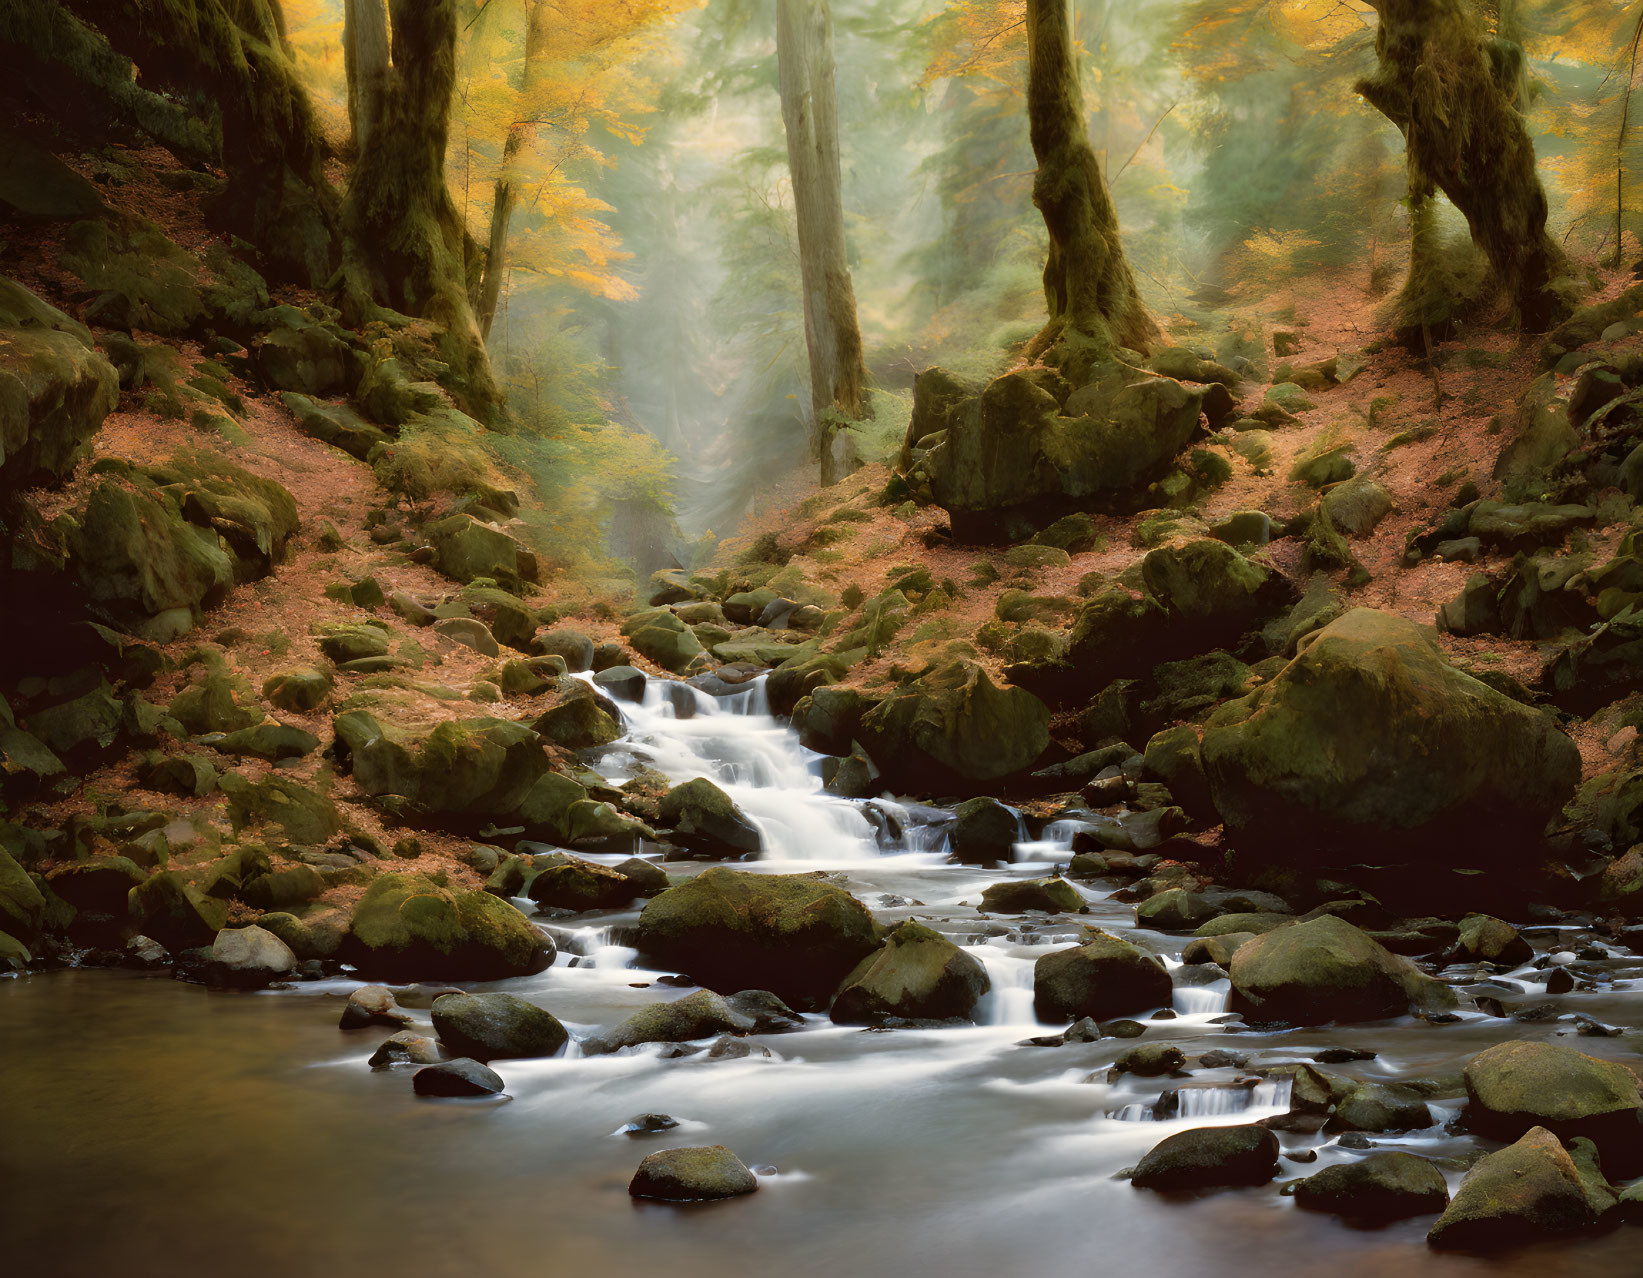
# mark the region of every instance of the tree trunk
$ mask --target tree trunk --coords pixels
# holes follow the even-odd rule
[[[528,140],[534,124],[533,90],[536,82],[536,68],[545,56],[548,42],[548,5],[546,0],[526,0],[528,12],[521,94],[522,112],[510,126],[505,142],[501,166],[495,185],[492,213],[483,270],[475,303],[476,317],[482,337],[488,341],[494,320],[506,266],[506,248],[512,215],[518,199],[518,158]]]
[[[389,69],[389,48],[386,0],[344,0],[344,31],[343,42],[352,151],[357,157],[368,145],[370,124],[381,114],[381,99]]]
[[[777,0],[777,46],[780,94],[796,211],[804,313],[811,386],[811,445],[820,463],[822,484],[830,485],[858,464],[845,425],[870,417],[861,339],[845,243],[831,16],[826,0]]]
[[[390,61],[375,115],[368,123],[366,144],[353,170],[344,204],[345,246],[343,304],[346,317],[356,325],[370,318],[376,303],[435,322],[441,333],[441,356],[451,368],[449,387],[476,417],[491,421],[500,402],[491,369],[469,302],[464,269],[464,228],[444,182],[444,166],[456,62],[456,0],[390,0],[391,34]]]
[[[201,93],[221,111],[222,161],[229,182],[213,213],[220,222],[258,247],[270,274],[316,288],[325,287],[337,262],[337,199],[323,171],[327,151],[303,88],[281,40],[281,23],[271,0],[69,0],[75,9],[139,64],[142,76],[193,93]]]
[[[1549,286],[1563,256],[1546,232],[1547,200],[1537,175],[1534,148],[1519,111],[1522,98],[1523,54],[1516,44],[1491,39],[1478,13],[1464,0],[1368,0],[1380,15],[1375,75],[1357,84],[1357,91],[1403,131],[1412,181],[1429,180],[1442,190],[1467,219],[1474,242],[1484,252],[1525,328],[1539,332],[1554,322],[1562,308]]]
[[[1122,346],[1147,354],[1159,337],[1156,327],[1140,298],[1122,250],[1116,212],[1086,130],[1083,95],[1073,58],[1068,0],[1027,0],[1028,108],[1031,143],[1039,165],[1032,193],[1049,232],[1050,246],[1043,279],[1049,322],[1027,349],[1028,359],[1060,365],[1075,384],[1087,379],[1090,369]]]

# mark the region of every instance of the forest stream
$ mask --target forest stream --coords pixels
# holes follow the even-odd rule
[[[0,1093],[8,1098],[4,1163],[28,1161],[29,1175],[8,1177],[8,1254],[21,1273],[166,1275],[207,1272],[225,1254],[245,1278],[301,1272],[322,1256],[335,1273],[382,1266],[413,1276],[556,1271],[834,1274],[869,1257],[871,1272],[1048,1275],[1080,1270],[1263,1277],[1331,1271],[1345,1278],[1626,1274],[1637,1256],[1632,1230],[1528,1247],[1489,1261],[1427,1250],[1424,1218],[1367,1231],[1293,1208],[1280,1186],[1371,1150],[1407,1150],[1437,1161],[1453,1190],[1482,1143],[1447,1129],[1464,1101],[1442,1082],[1482,1049],[1508,1038],[1577,1043],[1588,1054],[1623,1056],[1622,1039],[1576,1035],[1580,1023],[1637,1025],[1643,960],[1622,950],[1574,959],[1594,939],[1577,926],[1524,927],[1537,955],[1508,973],[1453,966],[1441,974],[1469,992],[1539,1007],[1549,968],[1572,965],[1581,982],[1543,1019],[1504,1021],[1468,1009],[1452,1021],[1407,1018],[1317,1029],[1257,1031],[1225,1015],[1228,985],[1219,967],[1180,965],[1186,937],[1138,928],[1116,878],[1079,883],[1088,914],[990,918],[975,907],[986,885],[1064,869],[1080,822],[1025,823],[1011,864],[984,869],[948,860],[946,811],[882,799],[849,802],[822,793],[814,756],[767,707],[761,681],[718,700],[674,680],[650,679],[599,764],[613,778],[642,763],[678,782],[709,776],[758,823],[767,850],[744,869],[826,873],[891,925],[914,914],[982,960],[992,983],[971,1025],[872,1031],[808,1014],[799,1030],[726,1041],[740,1046],[652,1044],[584,1057],[575,1040],[680,992],[630,948],[635,908],[546,922],[560,955],[542,974],[464,988],[507,991],[554,1012],[574,1038],[558,1058],[496,1062],[507,1088],[500,1097],[441,1102],[412,1095],[406,1066],[368,1067],[383,1032],[338,1030],[337,1014],[359,982],[345,976],[247,995],[124,973],[72,969],[0,984]],[[1178,1130],[1279,1118],[1289,1107],[1290,1083],[1272,1067],[1324,1060],[1332,1073],[1368,1081],[1432,1080],[1431,1127],[1394,1134],[1280,1132],[1284,1159],[1274,1184],[1200,1196],[1144,1194],[1114,1176]],[[1032,962],[1047,947],[1073,942],[1088,923],[1162,956],[1174,979],[1173,1003],[1096,1042],[1035,1047],[1026,1040],[1061,1033],[1033,1015]],[[629,1199],[626,1183],[639,1156],[682,1140],[733,1147],[759,1174],[758,1195],[689,1211]],[[1140,1044],[1178,1044],[1187,1061],[1175,1077],[1108,1076],[1116,1059]],[[435,986],[411,987],[398,1000],[424,1028]],[[672,1116],[676,1129],[632,1136],[624,1129],[647,1113]]]

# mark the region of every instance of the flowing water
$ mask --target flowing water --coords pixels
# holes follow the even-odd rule
[[[1485,1260],[1428,1253],[1427,1218],[1370,1231],[1294,1210],[1277,1183],[1362,1154],[1329,1135],[1281,1135],[1289,1159],[1272,1186],[1169,1199],[1112,1178],[1167,1134],[1198,1125],[1249,1122],[1287,1109],[1287,1084],[1252,1072],[1342,1046],[1378,1052],[1376,1059],[1328,1068],[1366,1079],[1443,1075],[1502,1037],[1557,1039],[1637,1064],[1630,1038],[1574,1038],[1573,1014],[1637,1025],[1643,961],[1623,954],[1587,966],[1595,989],[1560,997],[1561,1019],[1522,1025],[1469,1014],[1452,1026],[1409,1021],[1266,1034],[1222,1023],[1228,983],[1178,966],[1182,939],[1137,929],[1113,882],[1080,886],[1090,912],[1077,918],[980,916],[975,907],[985,886],[1007,875],[1036,877],[1066,862],[1077,822],[1027,829],[1009,866],[983,870],[946,861],[946,812],[886,798],[859,803],[829,797],[792,731],[769,715],[761,683],[719,702],[681,684],[657,681],[623,710],[629,732],[595,764],[615,781],[643,764],[676,781],[711,776],[761,827],[766,851],[750,870],[827,872],[889,922],[916,915],[983,960],[994,985],[971,1027],[869,1031],[809,1016],[802,1031],[752,1039],[768,1056],[666,1059],[655,1045],[606,1056],[498,1062],[508,1094],[481,1101],[419,1101],[405,1069],[371,1071],[365,1062],[386,1031],[338,1031],[335,1020],[354,982],[342,979],[256,994],[215,993],[161,978],[80,969],[0,982],[0,1252],[17,1275],[215,1276],[556,1274],[1055,1275],[1084,1272],[1277,1278],[1328,1269],[1339,1278],[1643,1274],[1631,1230]],[[1021,1041],[1058,1031],[1033,1017],[1031,964],[1051,946],[1069,943],[1084,922],[1119,933],[1164,957],[1177,979],[1171,1018],[1148,1020],[1144,1041],[1177,1043],[1188,1056],[1189,1078],[1108,1077],[1130,1040],[1038,1048]],[[609,1026],[653,1000],[680,997],[626,945],[636,909],[549,923],[562,955],[547,972],[494,985],[547,1007],[578,1036]],[[683,1208],[633,1202],[625,1185],[644,1153],[673,1144],[725,1143],[762,1172],[758,1194],[724,1203]],[[1452,1186],[1474,1141],[1439,1128],[1372,1141],[1446,1160]],[[674,1115],[678,1129],[635,1139],[620,1129],[648,1111]],[[1195,1057],[1216,1048],[1247,1056],[1248,1068],[1199,1069]],[[1534,994],[1536,971],[1493,978],[1503,998]],[[1536,945],[1560,952],[1575,936],[1552,932]],[[402,999],[426,1027],[427,997]]]

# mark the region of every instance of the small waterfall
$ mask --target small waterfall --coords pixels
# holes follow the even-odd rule
[[[1285,1112],[1289,1106],[1293,1080],[1279,1079],[1227,1085],[1188,1085],[1166,1089],[1155,1102],[1134,1102],[1124,1105],[1110,1116],[1118,1121],[1129,1122],[1162,1121],[1198,1121],[1236,1116],[1242,1118],[1254,1111]]]
[[[976,1018],[978,1023],[1002,1026],[1035,1026],[1039,1025],[1034,1006],[1034,959],[1007,954],[997,946],[985,944],[969,950],[985,965],[992,988],[978,1008]]]
[[[1177,985],[1172,993],[1172,1009],[1181,1015],[1216,1015],[1227,1010],[1228,991],[1223,982],[1216,982],[1208,985],[1193,986]]]

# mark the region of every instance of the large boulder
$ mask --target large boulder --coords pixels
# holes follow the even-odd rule
[[[1036,961],[1034,969],[1035,1007],[1040,1018],[1052,1021],[1077,1020],[1086,1017],[1099,1021],[1126,1016],[1172,1003],[1172,981],[1163,964],[1155,957],[1114,936],[1099,934],[1087,943],[1045,955]]]
[[[770,990],[791,1003],[823,1003],[859,962],[879,946],[871,915],[859,901],[834,885],[804,875],[765,875],[714,867],[649,900],[640,916],[637,942],[640,950],[660,965],[677,968],[709,988],[729,994],[753,984]]]
[[[430,728],[401,726],[391,719],[381,720],[363,710],[337,715],[333,722],[339,753],[350,759],[355,781],[368,796],[401,796],[425,812],[490,820],[516,813],[538,781],[550,773],[550,763],[538,734],[525,724],[499,719],[446,720]]]
[[[1591,1150],[1587,1144],[1579,1163],[1550,1130],[1534,1126],[1510,1147],[1489,1154],[1473,1167],[1428,1235],[1428,1242],[1435,1248],[1475,1251],[1491,1250],[1570,1235],[1593,1227],[1617,1200],[1585,1155]]]
[[[1464,1116],[1468,1128],[1497,1140],[1512,1140],[1531,1128],[1547,1128],[1565,1141],[1581,1137],[1591,1140],[1601,1152],[1606,1170],[1622,1179],[1643,1174],[1643,1096],[1638,1075],[1625,1063],[1596,1058],[1562,1045],[1536,1042],[1508,1042],[1495,1045],[1472,1059],[1464,1070],[1468,1101]]]
[[[1387,857],[1452,865],[1496,864],[1512,849],[1533,841],[1573,794],[1582,772],[1576,745],[1547,717],[1449,666],[1421,626],[1368,608],[1356,609],[1315,634],[1286,668],[1249,696],[1225,705],[1210,718],[1201,748],[1215,806],[1241,846],[1261,847],[1271,856],[1315,856],[1319,849],[1372,848],[1382,864]]]
[[[1276,1173],[1280,1146],[1277,1137],[1268,1129],[1255,1124],[1191,1129],[1166,1138],[1144,1156],[1131,1175],[1131,1184],[1139,1188],[1170,1191],[1267,1184]]]
[[[1426,1158],[1404,1152],[1380,1151],[1354,1161],[1327,1167],[1295,1185],[1294,1198],[1298,1207],[1363,1222],[1384,1222],[1443,1211],[1450,1201],[1444,1176],[1437,1166]]]
[[[661,799],[660,816],[662,825],[671,829],[674,840],[694,853],[715,858],[739,858],[758,854],[762,844],[760,831],[726,793],[707,778],[697,778],[670,789]]]
[[[679,1202],[718,1200],[754,1192],[758,1188],[756,1177],[736,1155],[723,1146],[672,1149],[652,1153],[645,1158],[630,1182],[629,1192],[632,1197]]]
[[[1331,914],[1278,927],[1240,946],[1231,961],[1232,1009],[1253,1021],[1306,1025],[1371,1020],[1401,1015],[1416,1007],[1432,1009],[1451,1007],[1457,1001],[1448,987],[1426,976],[1409,961],[1391,953],[1363,931]]]
[[[90,331],[10,280],[0,279],[0,496],[35,482],[65,478],[118,399],[119,383],[116,369],[96,350]]]
[[[502,993],[471,994],[455,993],[440,996],[433,1001],[431,1014],[435,1031],[445,1047],[458,1055],[485,1062],[496,1059],[553,1056],[563,1049],[569,1037],[559,1020],[543,1009],[515,996]]]
[[[1049,744],[1049,709],[1025,689],[997,687],[985,670],[969,661],[952,661],[904,683],[862,718],[863,741],[889,786],[912,792],[960,792],[1028,770]]]
[[[487,980],[532,973],[547,967],[555,957],[552,945],[514,906],[485,892],[450,889],[418,874],[386,874],[374,880],[354,908],[346,952],[351,962],[368,976],[390,980],[441,979]]]
[[[534,557],[507,533],[466,513],[451,515],[426,526],[423,531],[434,552],[436,566],[444,575],[465,584],[484,577],[507,589],[519,589],[522,582],[535,576]]]
[[[877,1024],[891,1019],[910,1021],[971,1019],[977,1000],[991,989],[990,980],[982,963],[940,934],[919,922],[908,920],[890,932],[882,949],[862,960],[840,986],[831,1010],[831,1019],[842,1024]]]
[[[949,512],[955,537],[975,541],[1002,540],[1045,525],[1077,506],[1104,499],[1121,501],[1167,468],[1198,427],[1204,393],[1163,377],[1129,376],[1113,365],[1103,378],[1067,396],[1068,385],[1030,370],[999,377],[973,398],[915,392],[917,415],[908,436],[943,435],[921,460],[935,502]],[[925,383],[946,376],[933,369],[918,380]]]

